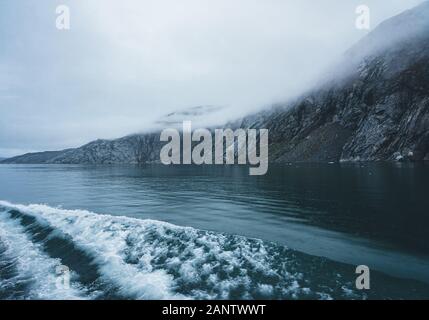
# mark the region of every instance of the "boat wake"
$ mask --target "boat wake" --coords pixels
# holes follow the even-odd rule
[[[380,274],[379,278],[387,283],[384,287],[386,292],[374,290],[363,292],[355,289],[355,267],[300,253],[283,246],[260,240],[178,226],[154,220],[143,220],[119,216],[103,215],[81,210],[67,210],[41,205],[16,205],[0,200],[0,299],[356,299],[398,297],[405,291],[401,281]],[[71,284],[69,289],[58,288],[56,269],[63,264],[71,271]],[[427,297],[429,293],[427,285],[411,283],[410,287],[415,297]],[[397,287],[399,282],[401,290],[388,290]]]

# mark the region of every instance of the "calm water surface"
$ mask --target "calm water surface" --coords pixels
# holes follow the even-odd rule
[[[267,175],[257,177],[248,175],[248,168],[236,166],[226,167],[165,166],[157,165],[140,167],[132,166],[19,165],[0,165],[0,199],[15,204],[40,204],[67,209],[82,209],[98,213],[169,222],[175,225],[265,240],[313,256],[353,265],[363,264],[383,273],[404,279],[416,279],[429,284],[429,164],[376,164],[298,164],[279,166],[271,166]]]

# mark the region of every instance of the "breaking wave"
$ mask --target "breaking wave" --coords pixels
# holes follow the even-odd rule
[[[61,261],[58,259],[51,258],[42,252],[40,245],[32,243],[25,234],[23,229],[18,222],[12,220],[8,221],[4,219],[4,215],[0,215],[0,299],[82,299],[89,296],[83,287],[76,282],[69,288],[62,287],[57,284],[57,267],[61,266]]]
[[[358,299],[367,298],[366,294],[355,290],[355,281],[354,267],[334,262],[323,258],[306,255],[276,244],[260,240],[178,226],[154,220],[143,220],[119,216],[103,215],[81,210],[67,210],[41,205],[16,205],[0,201],[0,298],[77,299],[81,298],[96,299],[346,299]],[[66,265],[72,272],[70,290],[58,289],[55,285],[56,277],[55,268],[60,265]]]

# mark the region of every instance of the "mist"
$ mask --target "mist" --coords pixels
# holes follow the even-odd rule
[[[211,116],[210,121],[221,123],[288,99],[309,88],[326,68],[342,57],[343,53],[370,31],[355,28],[356,7],[363,3],[354,0],[292,1],[270,0],[263,1],[249,0],[186,0],[182,1],[164,0],[149,1],[143,0],[75,0],[71,1],[3,0],[0,4],[0,157],[8,157],[32,151],[55,150],[78,146],[98,138],[115,138],[133,133],[151,130],[157,122],[171,112],[199,106],[218,106],[221,111]],[[371,9],[371,30],[382,21],[422,2],[421,0],[368,0],[364,3]],[[70,30],[58,30],[55,25],[57,6],[62,4],[70,6]]]

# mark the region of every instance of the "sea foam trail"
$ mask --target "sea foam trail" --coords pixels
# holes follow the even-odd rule
[[[119,294],[122,298],[149,299],[182,299],[187,298],[182,295],[172,292],[171,287],[173,277],[162,270],[141,270],[136,265],[127,263],[123,255],[127,245],[126,238],[129,233],[136,229],[131,227],[134,223],[138,225],[139,220],[124,218],[115,218],[77,210],[63,210],[41,205],[24,206],[20,205],[13,205],[6,202],[0,202],[0,206],[23,213],[35,218],[41,226],[48,224],[55,228],[57,232],[70,237],[74,243],[94,257],[94,262],[102,275],[104,282],[110,282],[118,288]]]
[[[113,282],[120,290],[123,296],[140,299],[185,299],[189,298],[216,299],[289,298],[307,298],[330,299],[330,289],[322,288],[313,288],[300,271],[293,252],[282,246],[278,246],[259,240],[198,230],[188,227],[180,227],[164,222],[98,214],[81,210],[65,210],[42,205],[15,205],[5,202],[0,203],[6,210],[15,210],[36,218],[40,224],[47,224],[70,237],[75,244],[93,256],[99,270],[107,281]]]
[[[70,283],[70,288],[57,285],[58,274],[56,273],[57,267],[61,266],[60,259],[53,259],[42,253],[40,246],[31,242],[25,234],[23,229],[18,222],[8,219],[4,213],[0,213],[0,250],[1,254],[0,269],[0,299],[60,299],[84,299],[87,295],[85,291],[79,284],[74,282]]]
[[[115,295],[127,299],[357,299],[372,298],[400,298],[412,294],[415,298],[429,297],[429,287],[414,283],[406,283],[372,272],[372,280],[382,284],[381,290],[359,291],[355,288],[355,267],[300,253],[280,245],[260,240],[178,226],[163,222],[118,216],[104,215],[82,210],[67,210],[41,205],[16,205],[0,201],[0,214],[2,218],[11,220],[3,227],[22,237],[37,229],[22,228],[26,220],[33,225],[45,226],[43,230],[48,230],[52,237],[61,237],[73,244],[73,250],[85,251],[85,256],[91,257],[90,267],[96,270],[103,283],[114,288]],[[109,294],[105,293],[97,298],[109,298]],[[49,274],[51,269],[39,272]],[[26,246],[30,246],[27,239]]]

